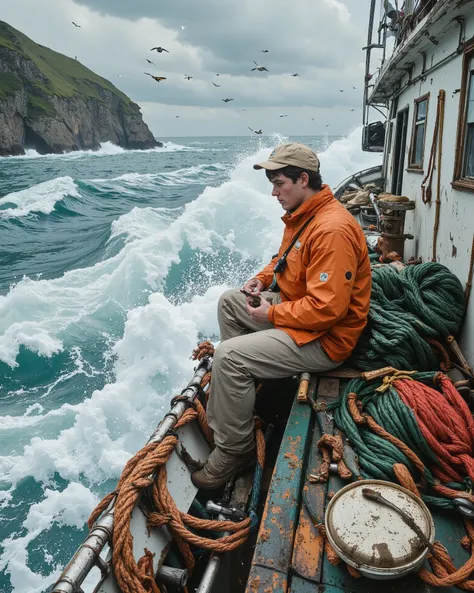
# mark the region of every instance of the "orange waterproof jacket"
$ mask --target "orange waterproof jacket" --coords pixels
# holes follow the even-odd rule
[[[304,203],[292,213],[287,213],[282,217],[285,227],[283,238],[278,254],[256,277],[268,288],[273,280],[273,268],[303,224],[314,214],[313,220],[309,223],[288,255],[285,269],[276,276],[281,293],[282,303],[270,306],[268,319],[274,326],[287,332],[299,346],[318,338],[330,358],[335,361],[343,361],[350,355],[367,322],[371,290],[371,271],[367,248],[363,231],[355,219],[335,198],[327,185],[323,185],[322,189]]]

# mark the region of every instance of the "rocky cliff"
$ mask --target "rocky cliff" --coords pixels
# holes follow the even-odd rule
[[[32,148],[43,154],[83,149],[98,149],[101,142],[110,141],[127,149],[146,149],[159,145],[142,119],[139,107],[107,80],[97,75],[79,62],[35,43],[27,37],[0,20],[0,156],[24,154],[25,148]]]

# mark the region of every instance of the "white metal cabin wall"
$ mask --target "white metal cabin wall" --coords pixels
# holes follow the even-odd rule
[[[431,261],[436,192],[437,188],[437,170],[435,169],[433,177],[431,206],[423,204],[421,197],[421,184],[428,166],[436,114],[438,91],[443,88],[446,92],[441,172],[440,221],[437,239],[437,260],[456,274],[465,287],[467,279],[474,228],[474,192],[456,190],[452,188],[457,132],[459,102],[460,92],[454,93],[462,85],[462,54],[427,76],[426,80],[421,81],[405,90],[399,97],[398,111],[409,105],[408,128],[403,177],[402,194],[417,202],[415,210],[407,213],[405,232],[414,234],[415,240],[406,240],[405,257],[421,256],[424,261]],[[413,123],[414,99],[430,92],[427,118],[423,165],[423,174],[407,171]],[[458,47],[459,26],[451,22],[446,28],[444,38],[427,53],[426,66],[427,70]],[[470,301],[460,345],[472,366],[474,366],[474,293]],[[387,173],[386,189],[390,192],[395,138],[395,119],[392,136],[392,147],[386,169]],[[468,15],[465,20],[466,31],[464,39],[468,40],[474,36],[474,15]],[[422,69],[422,56],[417,54],[418,58],[413,69],[412,78],[420,74]],[[408,75],[403,77],[402,86],[408,81]]]

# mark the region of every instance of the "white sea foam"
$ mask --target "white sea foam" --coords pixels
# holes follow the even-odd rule
[[[97,498],[85,487],[78,483],[71,482],[63,491],[45,489],[43,500],[31,506],[23,526],[26,531],[26,535],[17,538],[11,537],[2,541],[5,551],[0,560],[0,570],[8,565],[13,591],[33,593],[41,593],[55,582],[61,571],[61,567],[54,565],[51,574],[46,577],[38,573],[33,572],[27,565],[28,556],[27,545],[42,533],[47,531],[55,524],[77,528],[82,528],[90,513],[98,502]]]
[[[46,159],[76,159],[94,157],[101,157],[121,155],[132,153],[167,152],[177,152],[181,151],[198,152],[206,152],[213,149],[181,145],[171,141],[163,142],[163,146],[158,146],[154,148],[146,149],[125,149],[109,141],[101,143],[100,148],[96,150],[82,150],[72,151],[56,154],[41,154],[33,149],[26,149],[24,155],[18,156],[0,157],[0,159],[4,158],[9,159],[35,159],[39,158]],[[221,152],[226,149],[220,149]]]
[[[77,187],[72,178],[68,176],[64,176],[43,182],[26,189],[8,194],[0,199],[0,207],[5,206],[14,205],[17,207],[12,207],[0,209],[0,218],[5,218],[22,217],[32,213],[37,213],[50,214],[54,209],[56,203],[62,200],[67,196],[80,197]]]
[[[14,593],[43,591],[54,581],[58,569],[53,566],[48,577],[34,572],[28,567],[27,545],[49,528],[52,520],[65,507],[72,509],[64,520],[70,525],[80,524],[96,502],[94,492],[105,479],[118,477],[125,463],[135,451],[145,444],[147,437],[158,422],[170,398],[189,381],[194,363],[188,358],[200,335],[218,335],[216,308],[218,298],[227,286],[217,284],[179,304],[174,304],[163,295],[163,287],[172,266],[180,264],[180,254],[185,242],[193,251],[214,255],[224,249],[266,261],[278,246],[282,232],[281,209],[270,193],[270,186],[264,174],[253,170],[253,163],[268,157],[270,149],[264,148],[244,157],[220,187],[207,187],[195,200],[173,215],[163,209],[135,208],[114,222],[111,236],[126,235],[128,240],[118,254],[89,268],[73,270],[54,280],[22,280],[0,299],[0,360],[14,367],[21,345],[42,356],[50,356],[64,347],[72,348],[78,331],[85,332],[122,311],[126,314],[123,336],[110,350],[115,359],[114,381],[74,406],[67,404],[54,411],[55,429],[49,431],[49,438],[33,437],[23,449],[0,458],[0,473],[7,482],[0,498],[7,505],[18,483],[29,475],[45,485],[44,498],[31,509],[25,524],[26,533],[11,535],[0,562],[10,574]],[[375,156],[360,153],[360,129],[321,154],[322,172],[326,182],[333,186],[355,171],[375,164]],[[54,412],[43,413],[42,407],[26,409],[18,421],[17,430],[29,430],[31,422],[46,421]],[[51,478],[56,474],[71,483],[60,494],[50,489]],[[200,272],[212,281],[213,271],[202,264]],[[146,303],[141,305],[145,291],[150,293]],[[11,426],[16,421],[9,416]]]
[[[165,186],[177,186],[198,184],[202,185],[209,181],[214,177],[221,176],[223,172],[227,170],[226,166],[219,163],[213,163],[212,165],[206,164],[201,164],[168,172],[152,173],[127,173],[117,177],[108,179],[102,178],[88,180],[88,183],[97,187],[107,186],[109,187],[113,184],[115,191],[120,191],[120,187],[137,191],[141,189],[150,189],[154,188],[158,185]]]

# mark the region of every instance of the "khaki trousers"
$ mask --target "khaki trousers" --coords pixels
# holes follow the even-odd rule
[[[263,324],[253,321],[246,310],[246,297],[236,289],[225,292],[220,298],[218,308],[218,318],[221,334],[221,342],[216,349],[212,369],[211,395],[207,407],[208,422],[213,431],[216,446],[230,454],[244,454],[254,448],[254,431],[253,412],[256,398],[254,379],[275,379],[289,377],[302,372],[320,372],[333,369],[343,363],[331,361],[318,339],[299,347],[287,333],[274,327],[270,322]],[[279,293],[263,292],[262,298],[268,297],[273,304],[281,302]]]

